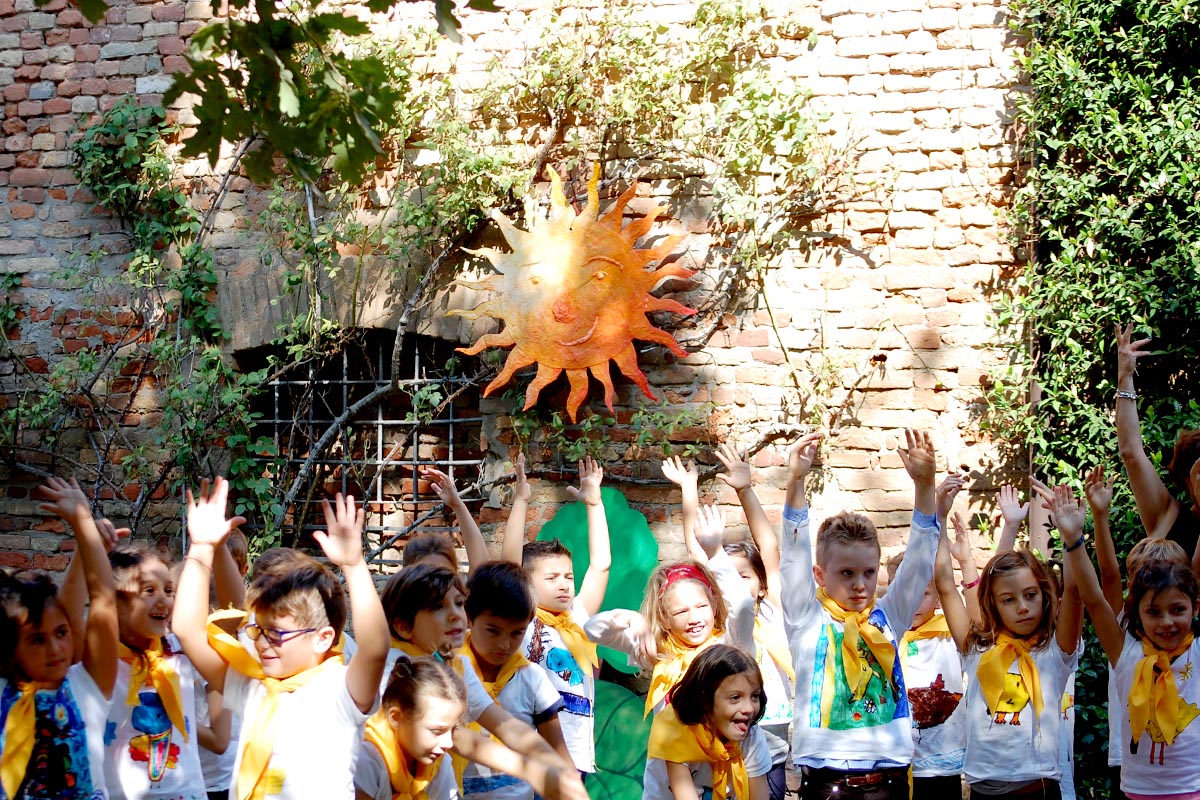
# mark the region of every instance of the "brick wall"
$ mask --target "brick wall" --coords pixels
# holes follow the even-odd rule
[[[989,314],[1015,265],[1004,221],[1016,169],[1013,101],[1021,88],[1013,60],[1020,45],[1007,30],[1003,3],[989,0],[818,0],[805,11],[819,38],[815,49],[778,54],[780,70],[811,88],[816,106],[830,114],[822,129],[831,142],[852,141],[862,190],[859,199],[822,221],[830,237],[812,253],[790,253],[766,277],[775,325],[761,306],[728,315],[703,351],[679,360],[658,353],[642,364],[653,386],[675,406],[714,404],[706,435],[745,446],[774,424],[794,422],[797,402],[805,396],[787,380],[792,366],[814,381],[819,373],[835,377],[827,402],[836,413],[820,487],[812,499],[816,517],[844,508],[865,510],[876,520],[888,550],[901,546],[912,495],[896,451],[906,425],[933,430],[943,467],[967,467],[974,477],[961,508],[987,505],[999,468],[997,449],[975,429],[982,383],[1000,356],[990,348]],[[96,315],[95,289],[69,288],[60,275],[90,256],[108,270],[118,269],[126,245],[118,227],[74,184],[67,147],[73,129],[129,92],[146,104],[159,102],[172,72],[181,68],[184,43],[208,15],[209,3],[115,3],[104,24],[91,26],[61,0],[37,10],[31,0],[0,0],[0,86],[4,86],[3,147],[0,152],[0,255],[6,272],[22,275],[15,299],[22,313],[0,365],[5,392],[21,384],[23,373],[46,373],[62,354],[100,345],[118,324],[124,298],[100,296],[108,314]],[[0,466],[7,493],[0,502],[0,556],[5,564],[59,568],[65,544],[55,523],[45,521],[28,494],[36,479]],[[262,194],[243,184],[225,203],[213,243],[225,287],[263,286],[251,213],[263,207]],[[471,48],[497,50],[517,42],[502,27],[528,24],[543,4],[530,0],[498,14],[467,14],[463,55],[475,59],[482,76],[486,59]],[[618,483],[650,521],[666,557],[679,556],[677,495],[670,486]],[[757,492],[777,521],[786,475],[782,448],[769,448],[755,456]],[[514,453],[504,405],[485,400],[485,433],[495,475]],[[621,433],[612,443],[613,471],[642,481],[656,474],[648,456],[630,451]],[[531,533],[551,515],[566,495],[557,481],[536,481]],[[174,503],[163,496],[151,534],[170,537],[178,527]],[[665,22],[686,18],[692,4],[658,0],[646,12]],[[137,488],[101,490],[104,511],[119,517]],[[702,488],[739,522],[734,495],[715,480]],[[152,407],[127,420],[132,439],[157,422]],[[499,490],[480,514],[489,528],[505,515]],[[670,199],[671,187],[647,183],[645,204]],[[206,164],[184,170],[197,187],[209,177]],[[684,210],[676,226],[704,239]]]

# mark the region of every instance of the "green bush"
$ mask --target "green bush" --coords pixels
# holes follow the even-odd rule
[[[1134,322],[1140,331],[1156,338],[1156,357],[1143,359],[1137,379],[1144,445],[1161,470],[1179,429],[1200,427],[1200,316],[1200,72],[1200,5],[1192,0],[1019,0],[1013,5],[1014,25],[1030,37],[1023,66],[1032,89],[1018,99],[1018,117],[1028,131],[1031,166],[1014,208],[1019,235],[1035,256],[1019,281],[1012,298],[997,311],[1001,335],[1013,345],[1011,362],[992,388],[990,420],[993,431],[1030,453],[1034,469],[1045,478],[1079,483],[1085,469],[1098,461],[1120,471],[1113,414],[1116,371],[1113,325]],[[1108,797],[1105,766],[1107,703],[1103,652],[1091,634],[1077,683],[1076,766],[1080,797]],[[1113,522],[1120,556],[1143,534],[1127,486],[1119,486]],[[1035,379],[1044,396],[1035,412],[1027,410],[1027,389]]]

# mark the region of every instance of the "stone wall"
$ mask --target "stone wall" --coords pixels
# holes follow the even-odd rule
[[[1013,102],[1021,88],[1015,62],[1020,44],[1007,29],[1003,2],[987,0],[818,0],[805,11],[819,38],[814,50],[780,56],[780,68],[810,88],[831,147],[853,157],[860,187],[856,200],[822,220],[823,245],[810,252],[792,251],[765,277],[772,314],[753,300],[725,319],[702,351],[679,360],[659,354],[643,364],[652,384],[672,404],[712,411],[700,436],[745,447],[773,426],[796,423],[796,407],[814,388],[790,383],[792,371],[821,386],[831,426],[814,508],[816,518],[843,508],[866,511],[876,521],[888,550],[901,546],[911,507],[911,488],[896,451],[906,426],[932,430],[943,468],[968,468],[973,477],[961,509],[987,507],[1000,469],[996,447],[977,432],[982,383],[999,360],[988,318],[1015,265],[1004,222],[1017,167]],[[108,315],[96,313],[95,297],[64,286],[60,276],[90,253],[114,270],[126,245],[117,226],[74,184],[67,147],[73,129],[129,92],[148,104],[160,101],[187,41],[210,11],[207,2],[116,3],[103,25],[91,26],[61,0],[39,9],[29,0],[0,0],[0,85],[4,86],[3,148],[0,152],[0,254],[5,272],[21,274],[21,286],[11,297],[22,313],[0,366],[6,392],[21,382],[23,373],[47,373],[61,354],[101,345],[119,324],[121,298],[110,298]],[[65,562],[61,525],[40,515],[29,493],[37,478],[0,467],[8,491],[0,504],[0,564],[57,569]],[[250,213],[262,207],[262,195],[244,184],[224,203],[213,242],[225,287],[264,286]],[[629,459],[610,466],[631,503],[646,514],[667,558],[679,556],[677,491],[644,480],[655,475],[648,455],[628,452],[628,433],[616,432],[611,455]],[[527,23],[539,3],[527,2],[497,14],[467,14],[463,49],[507,47],[503,26]],[[756,490],[773,519],[779,519],[786,473],[781,445],[756,454]],[[505,405],[484,401],[486,443],[497,474],[514,454]],[[565,497],[560,481],[536,480],[530,533],[546,521]],[[740,522],[734,495],[717,480],[702,486],[705,496],[726,505],[734,532]],[[656,0],[644,12],[667,22],[690,14],[691,3]],[[505,515],[503,492],[496,491],[479,513],[488,531]],[[116,514],[140,486],[100,492],[107,513]],[[152,407],[141,407],[127,420],[131,431],[157,424]],[[176,528],[174,505],[162,496],[160,534],[170,536]],[[204,190],[207,168],[200,164],[187,170],[195,189]],[[647,184],[647,200],[670,199],[670,186]]]

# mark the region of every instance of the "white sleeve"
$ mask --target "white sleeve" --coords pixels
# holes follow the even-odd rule
[[[365,794],[376,800],[392,800],[392,793],[389,775],[385,764],[377,748],[369,742],[363,742],[355,766],[354,786],[356,790]],[[434,796],[430,794],[430,800],[434,800]],[[430,788],[434,787],[432,782]]]
[[[752,653],[754,652],[755,603],[746,586],[745,580],[739,574],[728,553],[721,549],[709,560],[708,565],[717,579],[719,589],[727,605],[728,615],[725,624],[727,643],[738,646]]]
[[[631,661],[639,659],[639,643],[629,628],[616,626],[615,621],[622,614],[637,614],[638,612],[626,609],[614,609],[593,614],[583,626],[585,633],[592,642],[617,650],[631,657]]]
[[[526,690],[529,696],[529,706],[531,710],[531,716],[536,720],[544,715],[551,709],[563,704],[562,696],[554,686],[543,669],[534,665],[522,670],[528,675]]]
[[[933,577],[934,566],[940,534],[935,517],[914,510],[908,541],[903,560],[884,598],[879,601],[879,605],[898,640],[911,627],[913,618],[923,599],[925,591]]]
[[[772,767],[772,759],[766,737],[757,724],[750,728],[749,733],[742,746],[742,754],[748,777],[760,777],[768,774]]]
[[[457,800],[459,796],[458,787],[450,756],[446,755],[442,759],[437,773],[426,789],[427,800]]]
[[[470,723],[475,722],[481,714],[488,710],[495,702],[482,684],[473,667],[468,664],[464,664],[463,677],[467,694],[467,708],[466,721]]]
[[[816,597],[816,584],[812,569],[813,563],[809,529],[809,508],[797,509],[785,506],[783,512],[783,535],[781,539],[782,554],[780,564],[784,623],[790,647],[795,641],[797,636],[817,619],[820,604]]]
[[[242,719],[246,718],[246,707],[249,697],[250,691],[257,681],[231,668],[227,672],[222,694],[225,707],[234,711]]]

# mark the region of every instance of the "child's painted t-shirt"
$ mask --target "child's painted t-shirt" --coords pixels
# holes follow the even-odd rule
[[[865,769],[908,766],[913,758],[912,718],[900,659],[896,657],[890,681],[866,646],[860,646],[860,658],[874,673],[863,696],[855,701],[845,678],[841,649],[844,627],[819,603],[813,571],[813,547],[810,539],[808,509],[784,508],[781,567],[783,611],[796,677],[793,728],[792,758],[795,765],[839,769]],[[910,625],[931,577],[940,533],[934,516],[914,513],[906,555],[885,596],[877,602],[867,619],[895,645]]]
[[[107,785],[114,800],[135,799],[205,800],[207,794],[200,762],[195,713],[197,684],[204,685],[187,656],[177,652],[162,657],[179,678],[180,697],[186,732],[175,728],[156,689],[148,682],[137,690],[137,704],[132,706],[127,703],[132,666],[120,660],[105,735]]]
[[[1121,790],[1128,794],[1159,795],[1200,791],[1200,770],[1196,766],[1200,755],[1200,687],[1200,638],[1195,639],[1189,648],[1171,663],[1178,695],[1176,733],[1172,743],[1168,745],[1157,723],[1153,720],[1136,742],[1132,742],[1127,703],[1138,664],[1144,657],[1141,641],[1126,633],[1124,648],[1115,668],[1118,696],[1122,699],[1115,708],[1110,708],[1110,717],[1120,715],[1124,738],[1122,742]]]
[[[57,800],[104,800],[109,797],[104,776],[104,732],[110,704],[81,662],[70,667],[66,678],[58,689],[38,691],[35,698],[36,738],[19,797],[50,798]],[[20,697],[20,692],[4,678],[0,678],[0,752],[4,747],[4,729],[10,709]]]
[[[514,717],[533,727],[560,713],[563,702],[560,694],[551,683],[544,670],[530,664],[517,671],[496,697],[496,702]],[[468,761],[463,778],[463,797],[475,800],[530,800],[535,796],[532,787],[520,779],[501,773],[495,772],[480,764]],[[436,800],[431,793],[430,800]]]
[[[1077,667],[1081,648],[1069,655],[1062,652],[1056,641],[1052,640],[1046,645],[1031,652],[1037,669],[1042,693],[1042,713],[1035,720],[1034,709],[1016,660],[1009,668],[1001,709],[988,709],[976,675],[983,650],[973,649],[962,657],[966,674],[967,750],[964,769],[967,782],[992,781],[1011,783],[1028,782],[1040,779],[1061,780],[1060,748],[1063,719],[1062,699],[1069,679]]]
[[[756,724],[751,727],[745,739],[741,744],[742,757],[749,778],[765,776],[772,768],[770,753],[765,736]],[[643,782],[643,800],[674,800],[667,773],[666,761],[656,758],[648,758],[644,773]],[[698,797],[702,800],[724,800],[724,798],[713,798],[713,777],[711,763],[703,761],[687,762]],[[733,798],[732,786],[727,797]]]
[[[560,695],[564,705],[559,717],[564,739],[577,769],[583,772],[595,772],[594,717],[595,685],[591,669],[579,664],[567,647],[558,631],[535,618],[528,627],[521,649],[528,660],[542,669]],[[571,618],[582,628],[589,619],[589,613],[577,597],[570,610]]]
[[[964,686],[961,658],[954,640],[948,635],[916,639],[902,643],[902,660],[906,689],[912,716],[912,732],[914,744],[913,777],[931,777],[957,775],[963,771],[966,744]]]
[[[327,666],[307,684],[289,693],[280,693],[271,725],[274,735],[268,771],[268,796],[273,800],[307,800],[318,797],[324,800],[354,800],[354,762],[364,739],[365,722],[370,714],[360,711],[346,684],[346,666],[336,663]],[[243,738],[256,729],[256,720],[267,689],[262,682],[229,669],[224,688],[225,704],[241,717]],[[244,740],[240,743],[230,788],[232,798],[237,796],[238,773],[248,743]]]

